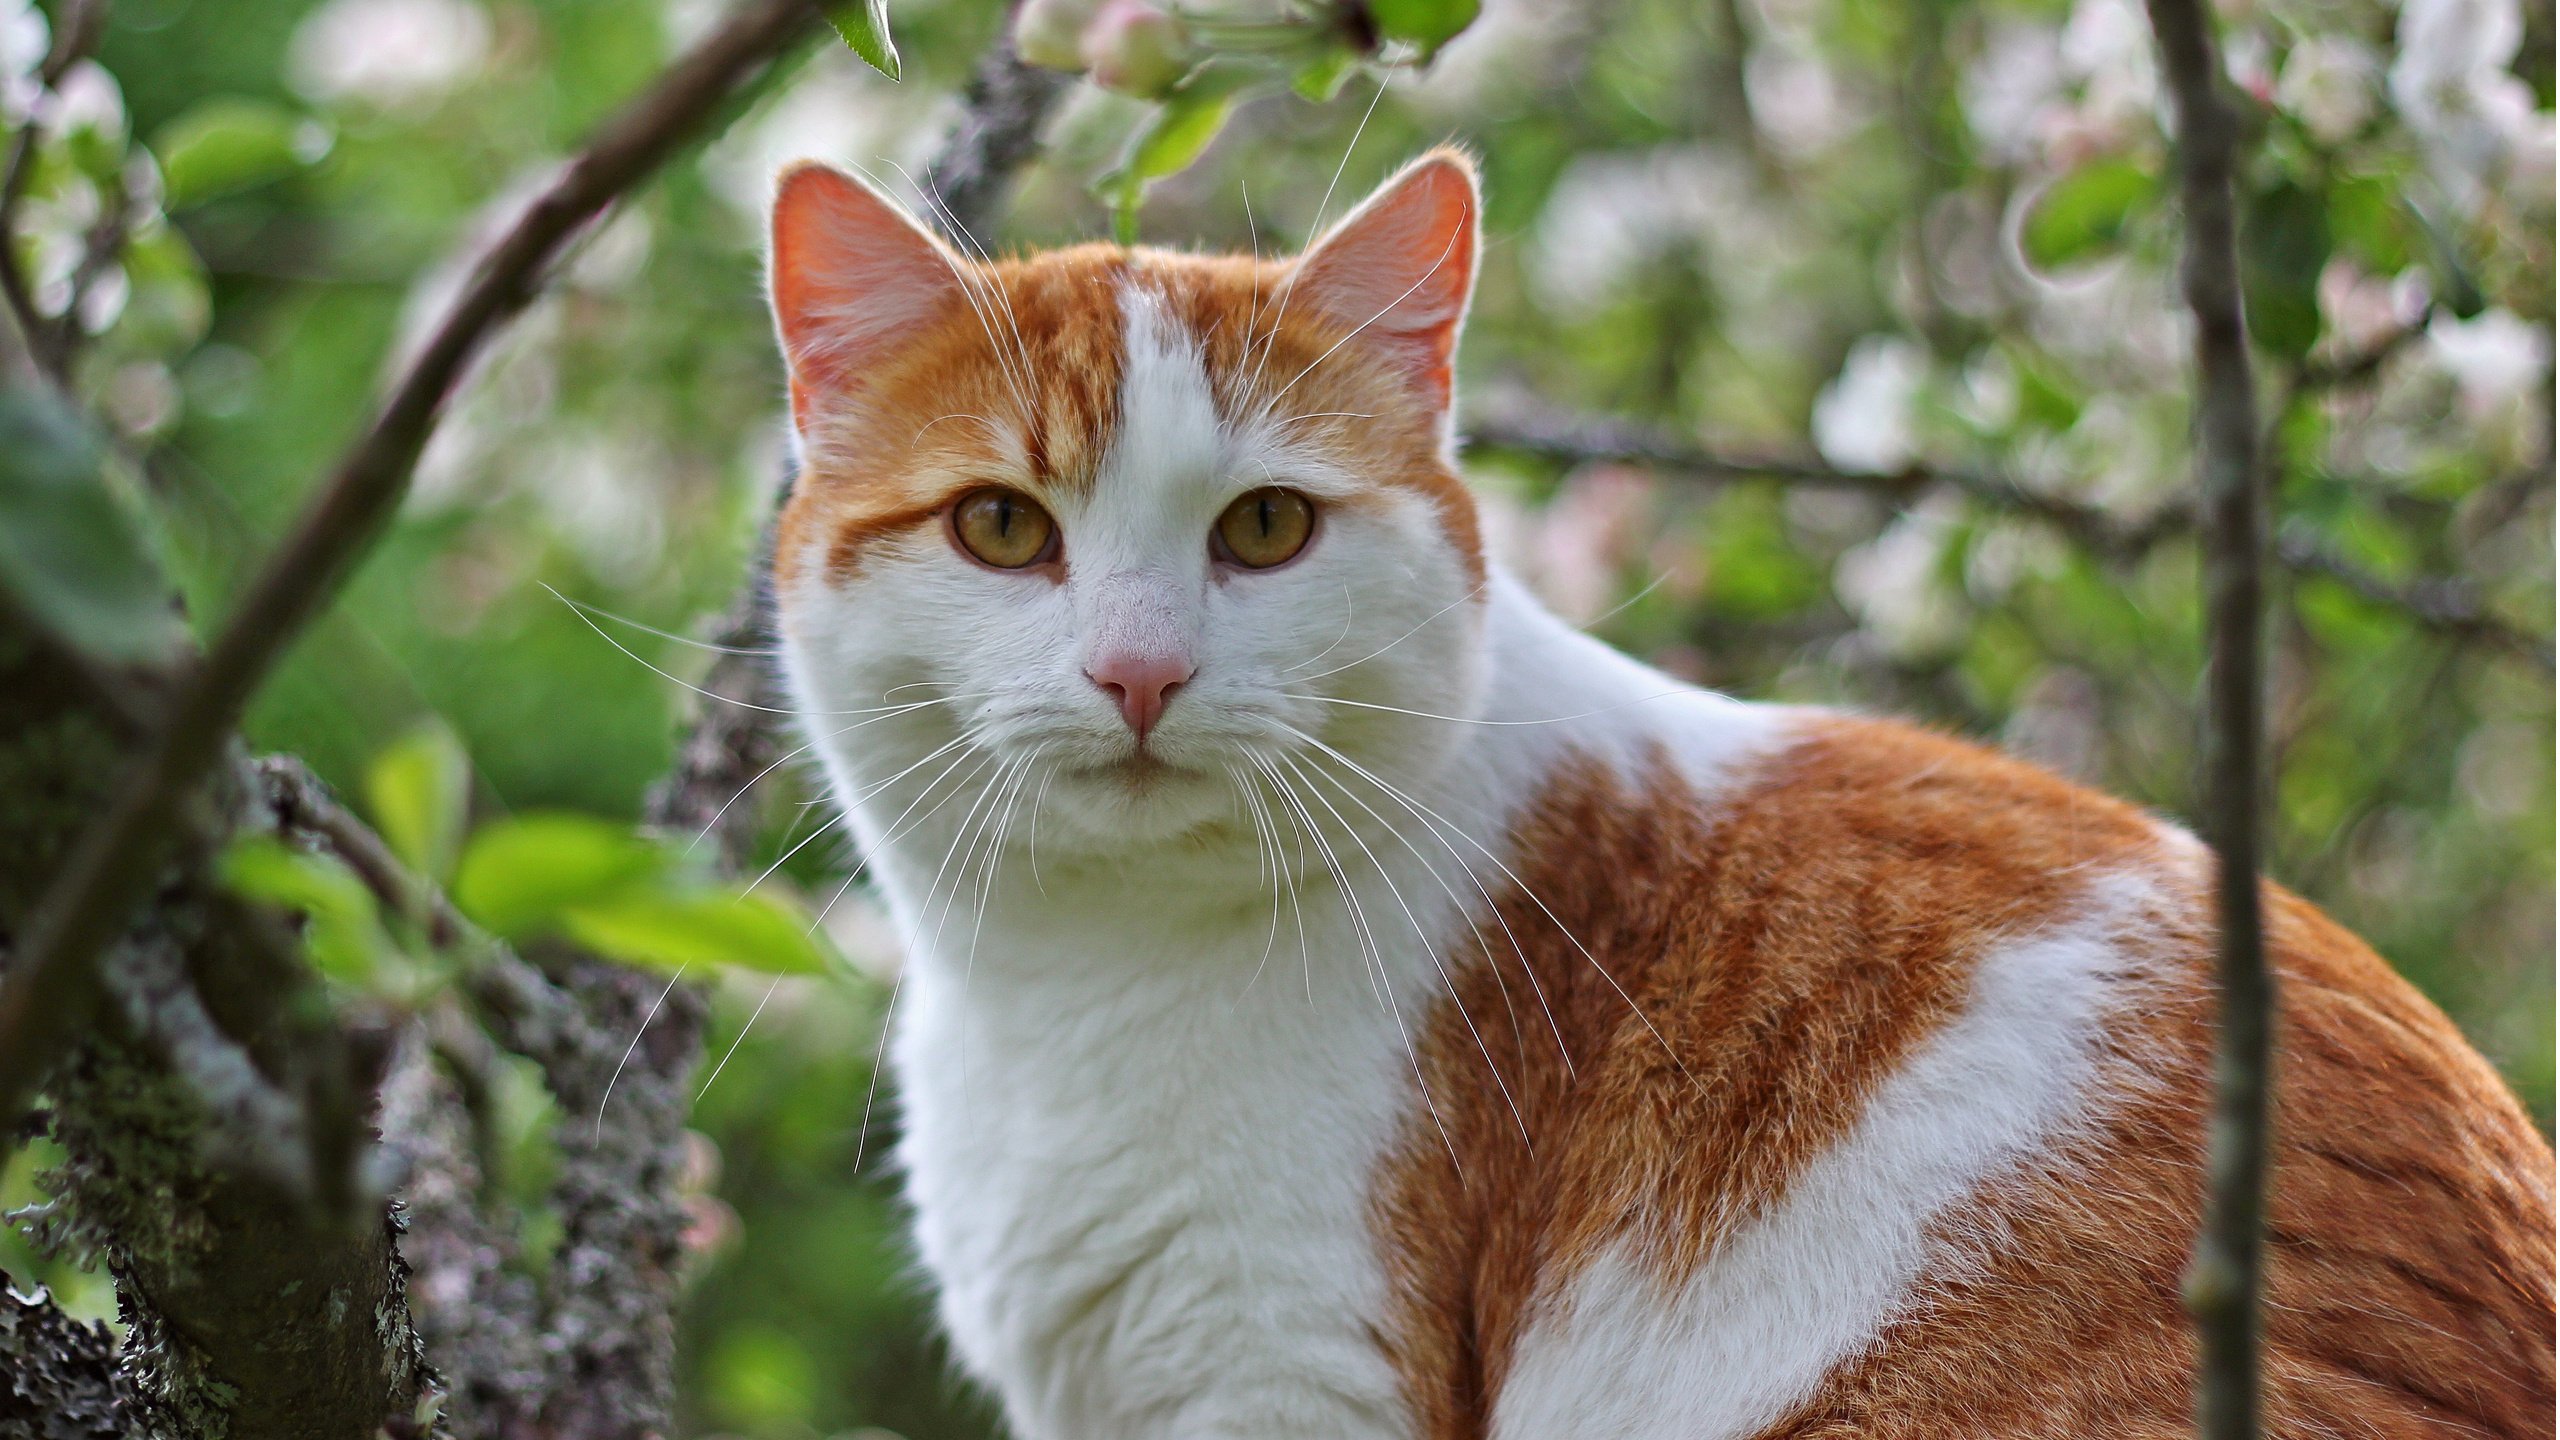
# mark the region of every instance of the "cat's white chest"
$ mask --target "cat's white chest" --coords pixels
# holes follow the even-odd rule
[[[1400,1138],[1411,1084],[1395,1010],[1368,981],[1355,935],[1311,905],[1306,960],[1290,915],[1274,940],[1262,917],[1184,915],[1170,876],[1164,901],[1120,893],[1083,906],[1029,893],[998,899],[983,930],[913,960],[896,1024],[895,1057],[906,1125],[902,1149],[923,1257],[940,1289],[942,1315],[965,1362],[996,1386],[1024,1440],[1397,1435],[1404,1431],[1394,1376],[1376,1343],[1385,1289],[1367,1212],[1376,1159]]]

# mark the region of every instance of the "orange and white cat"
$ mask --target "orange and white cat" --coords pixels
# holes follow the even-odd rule
[[[2211,1034],[2209,855],[2176,827],[1997,754],[1889,723],[1733,700],[1674,682],[1561,624],[1490,561],[1452,454],[1452,359],[1477,260],[1477,187],[1467,159],[1442,150],[1411,165],[1293,262],[1088,246],[993,263],[955,253],[866,185],[814,165],[784,175],[773,219],[772,285],[803,468],[781,523],[775,575],[794,702],[910,948],[892,1042],[917,1237],[951,1338],[1026,1440],[1407,1437],[2163,1436],[2187,1434],[2193,1346],[2177,1290],[2197,1214]],[[2553,1156],[2498,1079],[2437,1011],[2331,921],[2271,888],[2271,946],[2284,986],[2267,1347],[2270,1425],[2278,1436],[2550,1435],[2553,1418]]]

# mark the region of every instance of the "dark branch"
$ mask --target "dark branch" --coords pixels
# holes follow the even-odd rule
[[[689,1216],[677,1186],[689,1077],[704,1015],[701,998],[660,978],[566,953],[548,957],[549,976],[473,926],[431,885],[406,871],[382,842],[292,758],[272,757],[259,766],[276,783],[286,824],[340,856],[386,904],[417,917],[461,962],[464,989],[489,1037],[537,1064],[564,1114],[554,1132],[561,1156],[548,1198],[563,1231],[538,1288],[510,1265],[512,1240],[477,1208],[479,1154],[460,1119],[490,1062],[480,1028],[430,1015],[427,1034],[412,1036],[385,1089],[383,1135],[402,1172],[413,1240],[405,1249],[420,1276],[417,1321],[447,1385],[446,1427],[456,1436],[575,1435],[596,1440],[636,1440],[663,1432],[673,1399],[673,1324]]]
[[[0,1130],[13,1124],[42,1075],[76,1033],[94,1000],[93,960],[158,874],[184,807],[219,755],[249,697],[295,638],[334,593],[389,521],[406,490],[419,452],[467,367],[497,328],[531,301],[549,263],[571,237],[671,154],[729,96],[815,25],[821,10],[812,0],[755,0],[678,61],[646,96],[619,114],[530,206],[476,267],[473,278],[406,369],[369,428],[256,577],[207,655],[184,678],[158,734],[141,754],[107,811],[81,837],[28,931],[23,949],[0,986]]]
[[[12,1362],[0,1370],[0,1440],[119,1440],[128,1433],[127,1399],[118,1380],[114,1337],[103,1323],[84,1326],[67,1318],[44,1294],[22,1295],[13,1288],[6,1272],[0,1272],[0,1354]]]
[[[1890,473],[1847,471],[1797,457],[1750,455],[1712,451],[1667,428],[1619,419],[1558,414],[1529,402],[1506,398],[1498,414],[1473,421],[1462,439],[1471,452],[1504,452],[1568,464],[1615,461],[1639,464],[1665,474],[1711,483],[1765,480],[1872,495],[1892,503],[1905,504],[1932,487],[1947,486],[1994,507],[2045,521],[2102,558],[2136,559],[2167,539],[2195,533],[2194,510],[2178,504],[2131,522],[2096,506],[2030,491],[1999,477],[1959,468],[1916,467]],[[2399,583],[2374,574],[2304,536],[2287,536],[2277,542],[2276,557],[2289,571],[2330,578],[2370,603],[2401,612],[2426,629],[2515,656],[2548,672],[2553,666],[2552,643],[2500,619],[2486,607],[2476,587],[2460,579],[2429,577]]]
[[[929,166],[926,176],[946,222],[986,240],[1014,174],[1036,154],[1041,131],[1068,81],[1063,73],[1023,63],[1011,48],[1009,23],[1002,38],[989,50],[965,91],[962,118]]]
[[[2258,419],[2238,263],[2234,186],[2241,127],[2225,93],[2210,14],[2202,0],[2148,0],[2176,118],[2177,164],[2187,232],[2181,280],[2194,323],[2194,414],[2207,597],[2208,648],[2201,825],[2215,852],[2220,1000],[2214,1109],[2209,1129],[2205,1215],[2187,1280],[2187,1303],[2199,1329],[2200,1355],[2195,1404],[2204,1440],[2254,1440],[2260,1432],[2260,1295],[2275,994],[2263,947],[2260,879],[2264,801],[2263,570],[2266,540]]]
[[[42,313],[13,244],[0,244],[0,300],[5,300],[19,329],[28,354],[51,381],[67,389],[71,340],[78,324],[76,299],[57,320]],[[35,77],[41,91],[52,93],[67,73],[93,50],[103,25],[106,0],[69,0],[58,12],[52,44]],[[0,171],[0,237],[15,237],[17,214],[23,202],[41,132],[32,114],[12,136],[4,169]],[[110,203],[121,229],[123,196],[120,190]]]

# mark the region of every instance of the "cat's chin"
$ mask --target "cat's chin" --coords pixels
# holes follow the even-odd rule
[[[1063,767],[1056,772],[1043,807],[1048,817],[1071,831],[1078,842],[1097,850],[1116,850],[1177,841],[1203,826],[1228,816],[1233,807],[1233,787],[1225,777],[1213,771],[1173,763],[1146,752],[1108,761]]]

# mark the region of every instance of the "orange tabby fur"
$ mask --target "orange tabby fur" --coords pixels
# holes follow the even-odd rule
[[[1389,1342],[1429,1440],[1481,1438],[1525,1316],[1609,1237],[1631,1227],[1655,1238],[1668,1288],[1786,1189],[1791,1173],[1844,1132],[1869,1090],[1959,1002],[1969,964],[1987,942],[2054,918],[2089,867],[2133,863],[2176,876],[2190,901],[2153,939],[2167,979],[2154,1008],[2114,1042],[2124,1059],[2156,1078],[2031,1183],[1995,1184],[1941,1228],[1989,1235],[1980,1269],[1948,1275],[1771,1436],[2187,1435],[2194,1349],[2178,1286],[2197,1221],[2210,1055],[2210,936],[2200,860],[2128,805],[1963,743],[1884,722],[1820,721],[1739,795],[1699,797],[1664,765],[1634,792],[1593,766],[1557,781],[1522,826],[1517,852],[1533,858],[1458,984],[1473,1029],[1444,1012],[1426,1037],[1424,1075],[1448,1131],[1419,1123],[1378,1195],[1379,1235],[1402,1302]],[[2554,1395],[2552,1154],[2509,1093],[2441,1015],[2355,938],[2272,885],[2270,951],[2283,984],[2268,1300],[2271,1435],[2550,1434]],[[1526,1118],[1527,1138],[1484,1073],[1479,1034]]]

